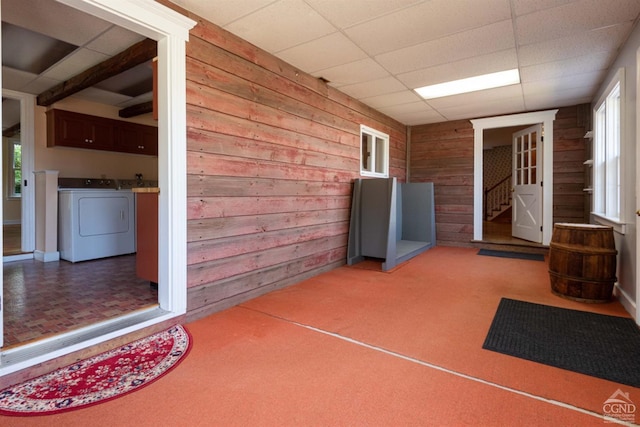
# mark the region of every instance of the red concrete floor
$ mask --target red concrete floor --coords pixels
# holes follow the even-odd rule
[[[617,389],[628,392],[633,402],[640,402],[639,389],[484,350],[482,346],[500,299],[505,297],[537,303],[627,317],[620,303],[584,304],[551,295],[546,262],[477,256],[477,249],[436,247],[385,274],[366,265],[340,268],[186,325],[193,337],[193,349],[184,362],[166,376],[139,391],[102,404],[56,416],[24,418],[0,417],[1,426],[84,425],[90,421],[92,425],[287,426],[394,426],[417,425],[458,426],[463,425],[486,426],[524,425],[603,426],[602,405]]]

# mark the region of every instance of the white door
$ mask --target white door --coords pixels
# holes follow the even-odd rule
[[[512,137],[513,149],[513,166],[512,233],[514,237],[538,243],[542,243],[542,188],[541,184],[542,170],[537,160],[541,157],[541,144],[542,124],[537,124],[521,131],[514,133]]]

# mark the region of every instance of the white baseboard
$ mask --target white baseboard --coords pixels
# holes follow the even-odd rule
[[[58,261],[60,260],[60,255],[59,251],[47,252],[37,250],[35,251],[34,252],[34,258],[39,261],[45,262]]]
[[[636,321],[637,324],[640,319],[636,319],[636,304],[634,300],[621,288],[616,281],[614,289],[614,296],[618,299],[625,309]]]
[[[3,256],[3,262],[5,263],[9,262],[26,260],[30,259],[34,259],[34,254],[32,253],[22,253],[24,254],[13,255]]]

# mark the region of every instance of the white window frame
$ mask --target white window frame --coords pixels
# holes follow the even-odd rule
[[[364,125],[360,125],[360,175],[363,176],[388,178],[389,174],[389,135]],[[363,144],[364,136],[370,136],[373,140],[378,139],[382,142],[382,149],[373,149],[369,152],[370,156],[369,166],[365,166],[363,155]],[[382,172],[376,172],[374,165],[381,164]],[[382,159],[378,158],[382,155]]]
[[[7,187],[7,199],[21,199],[21,193],[15,193],[15,173],[17,169],[15,167],[15,145],[22,145],[20,139],[12,138],[8,138],[8,156],[7,175],[8,173]]]
[[[624,69],[619,69],[607,86],[602,95],[594,105],[593,114],[594,131],[593,136],[593,199],[592,214],[595,221],[612,226],[620,233],[624,233],[624,200],[622,196],[623,182],[623,166],[624,116],[624,98],[625,92]]]

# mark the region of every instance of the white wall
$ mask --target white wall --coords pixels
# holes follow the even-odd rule
[[[616,248],[618,252],[618,285],[622,292],[619,297],[627,309],[632,315],[636,315],[634,306],[637,298],[636,291],[637,270],[636,261],[636,216],[635,212],[640,206],[636,198],[636,180],[638,175],[637,170],[640,165],[636,164],[636,96],[638,65],[637,60],[637,52],[640,47],[640,26],[636,25],[631,35],[622,49],[601,85],[593,100],[593,104],[600,98],[614,75],[620,68],[624,68],[625,80],[623,130],[621,149],[622,159],[621,169],[622,167],[621,183],[623,187],[621,196],[623,203],[621,215],[626,227],[624,235],[616,233]]]

